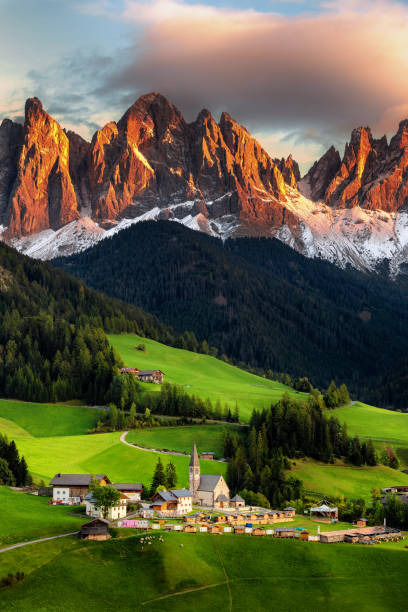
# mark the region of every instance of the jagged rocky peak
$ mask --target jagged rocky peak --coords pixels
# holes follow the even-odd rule
[[[408,119],[404,119],[399,123],[399,127],[397,132],[391,140],[390,145],[390,150],[394,151],[402,149],[408,146]]]
[[[315,202],[324,200],[327,190],[333,178],[339,170],[341,165],[341,160],[339,152],[332,145],[317,162],[316,161],[299,183],[299,190],[308,198]]]
[[[10,198],[8,235],[13,236],[32,234],[50,227],[56,229],[79,217],[76,195],[69,172],[69,140],[61,126],[43,110],[42,104],[38,98],[29,98],[25,106],[25,119],[22,148],[19,154],[17,175]]]
[[[299,167],[298,163],[294,160],[291,154],[286,158],[276,159],[274,160],[278,167],[283,177],[286,184],[293,188],[297,188],[299,182],[301,178]]]

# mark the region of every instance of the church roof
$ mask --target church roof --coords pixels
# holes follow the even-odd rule
[[[189,466],[192,467],[198,467],[200,466],[199,459],[197,451],[196,445],[194,442],[193,450],[190,461]]]
[[[198,490],[209,492],[213,491],[217,485],[221,477],[221,475],[201,475]]]

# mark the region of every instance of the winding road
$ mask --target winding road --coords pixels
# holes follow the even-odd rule
[[[146,448],[126,441],[126,437],[129,431],[125,431],[120,437],[120,441],[124,444],[142,451],[151,452],[159,454],[171,455],[187,457],[190,457],[190,455],[186,453],[174,451],[161,450],[152,448]],[[226,463],[224,461],[213,459],[213,461],[217,462]]]
[[[25,546],[36,543],[44,542],[45,541],[57,539],[65,537],[77,535],[80,531],[77,531],[64,534],[49,537],[32,540],[30,541],[17,543],[4,548],[0,549],[0,553],[3,553],[10,550]]]

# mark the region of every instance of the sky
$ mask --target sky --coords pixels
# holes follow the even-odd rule
[[[286,156],[291,152],[304,170],[333,143],[342,152],[352,129],[361,125],[370,126],[375,136],[394,134],[401,119],[408,117],[408,0],[255,0],[0,0],[0,119],[7,117],[23,120],[25,98],[34,96],[40,97],[46,110],[64,126],[90,139],[94,131],[111,120],[117,120],[140,95],[158,90],[178,107],[188,120],[193,120],[202,108],[208,108],[217,119],[224,109],[249,129],[272,156]]]

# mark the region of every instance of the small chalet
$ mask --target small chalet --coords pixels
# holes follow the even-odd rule
[[[75,504],[79,504],[84,500],[85,496],[89,493],[89,489],[92,479],[97,480],[102,485],[111,484],[109,478],[105,475],[75,474],[64,474],[58,473],[53,478],[50,483],[52,487],[52,498],[53,503],[57,503],[70,505]]]
[[[162,371],[158,370],[140,370],[138,374],[138,379],[142,382],[149,382],[157,384],[161,384],[163,381],[164,374]]]
[[[134,501],[140,501],[143,490],[143,486],[142,483],[113,483],[112,486],[126,496],[129,500]]]
[[[284,511],[285,517],[294,517],[296,513],[296,509],[292,507],[287,507],[283,509],[285,510]]]
[[[256,536],[266,536],[266,532],[265,529],[259,528],[261,527],[257,527],[253,529],[251,535]]]
[[[241,496],[237,495],[234,496],[234,497],[230,499],[230,506],[236,508],[243,507],[245,506],[245,502],[243,498]]]
[[[185,489],[174,489],[169,491],[161,491],[156,493],[153,497],[153,501],[151,507],[153,510],[163,515],[182,515],[187,514],[192,511],[192,504],[193,496],[191,492]]]
[[[212,451],[203,451],[200,456],[200,459],[207,460],[213,460],[214,458],[214,452]]]
[[[81,539],[98,540],[106,540],[110,538],[109,529],[109,521],[102,518],[98,518],[81,526],[80,535]]]
[[[104,517],[102,511],[96,504],[96,500],[91,492],[84,497],[86,508],[86,514],[91,517],[98,518],[105,518],[111,521],[112,521],[126,517],[127,511],[127,498],[122,493],[120,499],[116,506],[110,507],[106,517]]]

